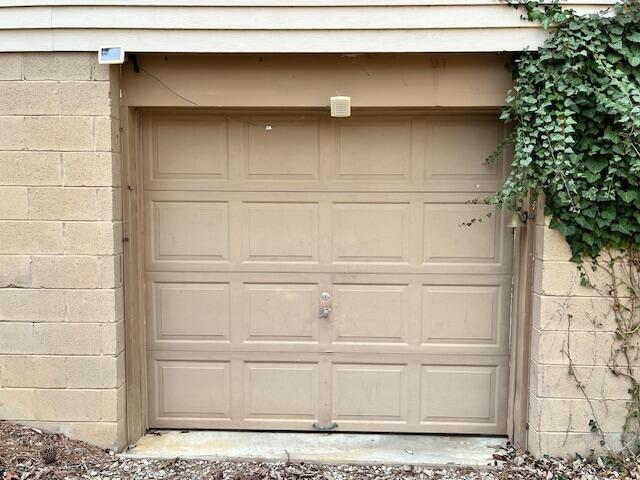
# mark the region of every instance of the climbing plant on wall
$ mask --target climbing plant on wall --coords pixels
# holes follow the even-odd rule
[[[550,227],[565,235],[580,273],[583,285],[592,288],[611,301],[611,314],[615,321],[615,344],[609,364],[611,374],[624,378],[629,387],[628,415],[622,426],[624,448],[637,450],[640,427],[640,376],[633,365],[638,365],[640,338],[640,108],[640,0],[628,0],[605,11],[589,15],[580,15],[555,3],[549,4],[508,0],[509,5],[522,10],[526,19],[537,22],[550,31],[548,39],[537,51],[526,51],[515,58],[513,65],[514,85],[507,98],[507,106],[501,118],[511,125],[511,134],[489,160],[496,158],[512,143],[514,151],[510,174],[500,191],[485,202],[522,212],[525,199],[545,195],[545,215],[551,215]],[[608,446],[591,400],[587,397],[594,417],[590,423],[591,430],[601,437],[600,444]],[[586,389],[576,374],[569,357],[569,372],[586,397]]]

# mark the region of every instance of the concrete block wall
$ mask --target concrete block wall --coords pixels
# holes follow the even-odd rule
[[[600,297],[593,289],[581,286],[576,265],[570,261],[570,251],[567,242],[560,233],[548,227],[550,218],[546,218],[540,213],[537,218],[532,313],[528,447],[533,454],[569,455],[589,453],[591,449],[600,450],[600,437],[591,432],[590,420],[594,418],[592,407],[611,448],[621,448],[621,433],[626,413],[627,385],[623,379],[614,377],[607,368],[615,327],[610,300]],[[582,383],[591,402],[591,406],[577,385],[576,378]],[[575,378],[570,375],[568,351],[575,368]],[[606,279],[595,276],[591,280],[597,283]]]
[[[104,447],[119,448],[125,446],[125,381],[122,260],[122,214],[120,184],[118,85],[118,71],[96,63],[96,53],[0,53],[0,419],[22,422],[65,433]]]
[[[13,420],[55,430],[105,447],[120,448],[126,444],[122,258],[122,232],[118,105],[119,91],[117,71],[97,64],[93,53],[1,53],[0,58],[0,419]],[[617,444],[624,417],[627,385],[606,371],[614,327],[607,300],[580,285],[575,265],[569,262],[569,248],[560,234],[548,228],[547,220],[539,214],[533,295],[528,438],[528,447],[535,455],[586,453],[598,444],[598,437],[590,432],[591,408],[569,373],[569,360],[561,351],[570,348],[577,376],[584,385],[612,446]]]

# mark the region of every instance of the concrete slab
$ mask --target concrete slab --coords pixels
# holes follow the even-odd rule
[[[298,462],[340,464],[402,464],[438,466],[471,466],[486,469],[492,461],[492,456],[507,440],[501,437],[423,435],[318,433],[260,432],[234,431],[157,431],[146,435],[124,453],[125,457],[140,458],[190,458],[220,460],[283,462],[288,460]]]

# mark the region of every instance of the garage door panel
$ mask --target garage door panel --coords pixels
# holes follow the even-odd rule
[[[487,206],[464,203],[474,198],[471,194],[393,194],[394,202],[383,202],[379,194],[361,193],[348,195],[336,193],[319,194],[308,192],[270,194],[254,192],[147,192],[147,206],[153,214],[147,216],[147,270],[220,271],[375,272],[449,273],[481,273],[492,274],[511,273],[511,242],[503,212],[493,212],[492,216],[469,227],[462,223],[487,215]]]
[[[369,181],[373,180],[377,182],[410,182],[412,171],[412,152],[415,147],[412,137],[412,119],[399,117],[394,119],[355,119],[351,121],[339,121],[335,123],[336,146],[334,179],[340,181]]]
[[[510,286],[505,282],[493,284],[467,285],[423,285],[422,314],[422,344],[439,344],[446,345],[475,344],[498,345],[506,348],[508,339],[508,331],[503,327],[509,312]]]
[[[409,263],[409,223],[410,217],[409,204],[377,203],[336,203],[332,204],[334,262],[386,262]]]
[[[170,360],[164,360],[151,363],[156,373],[153,384],[157,385],[159,395],[154,396],[158,403],[155,411],[157,418],[207,418],[230,419],[230,399],[231,385],[230,366],[229,362],[213,362]]]
[[[318,416],[318,407],[319,367],[318,363],[306,362],[245,362],[244,367],[244,407],[243,418],[266,420],[272,419],[303,420],[315,420]]]
[[[407,423],[407,365],[364,364],[334,364],[332,373],[333,399],[333,421],[340,423],[352,421],[359,422],[384,422]]]
[[[341,274],[163,272],[147,273],[149,333],[149,348],[155,350],[280,351],[319,351],[350,352],[395,354],[508,355],[508,333],[507,322],[510,305],[510,276],[465,275]],[[327,319],[320,319],[319,312],[324,305],[330,305],[334,308]],[[327,301],[320,298],[323,291],[331,295]]]
[[[226,262],[229,258],[229,206],[227,202],[198,201],[152,201],[146,203],[149,214],[147,220],[147,263],[176,262],[197,262],[201,263],[220,262]]]
[[[427,127],[427,158],[425,172],[427,181],[454,182],[461,181],[465,179],[482,180],[491,179],[500,180],[503,175],[504,163],[503,158],[497,158],[495,162],[486,162],[487,158],[492,154],[504,135],[504,124],[496,119],[490,120],[486,119],[461,116],[463,118],[448,118],[432,120]]]
[[[360,343],[385,343],[408,344],[410,340],[409,336],[410,324],[414,320],[410,316],[410,310],[411,306],[409,285],[337,284],[333,284],[333,306],[335,311],[331,316],[331,322],[333,334],[333,342]]]
[[[421,379],[421,423],[426,425],[439,424],[456,424],[465,425],[472,424],[493,425],[497,431],[502,429],[507,421],[504,412],[505,391],[501,381],[505,365],[423,365]]]
[[[287,181],[296,180],[317,181],[319,177],[320,137],[320,122],[318,118],[308,120],[291,118],[287,119],[277,119],[251,118],[240,122],[244,130],[244,138],[242,149],[243,176],[245,180],[264,181]]]
[[[286,284],[270,283],[268,284],[243,284],[243,293],[244,329],[242,337],[244,342],[268,342],[272,343],[291,342],[319,343],[319,322],[318,317],[320,292],[318,284]]]
[[[318,262],[319,205],[315,203],[247,202],[242,205],[244,211],[243,220],[243,257],[245,262]]]
[[[221,283],[153,283],[151,297],[151,311],[153,340],[162,342],[171,340],[186,341],[196,340],[201,341],[229,341],[230,309],[230,293],[229,284]]]
[[[487,207],[483,205],[463,204],[424,204],[424,263],[500,263],[504,256],[501,239],[504,231],[501,212],[496,209]],[[470,226],[464,224],[474,219],[481,219]]]
[[[329,387],[331,411],[328,419],[338,424],[337,431],[367,430],[371,431],[444,432],[462,432],[492,434],[502,433],[506,427],[505,401],[507,357],[433,355],[410,357],[382,356],[378,354],[330,353],[291,353],[278,355],[278,362],[267,352],[152,352],[149,357],[150,373],[149,393],[151,400],[150,421],[153,426],[168,428],[239,428],[308,430],[321,419],[325,392]],[[332,363],[326,372],[322,366],[328,360]],[[154,373],[163,370],[160,382]],[[229,397],[231,401],[230,409],[225,408]],[[194,394],[191,390],[197,384],[198,392]]]
[[[266,116],[243,116],[233,112],[214,114],[200,113],[173,114],[151,113],[144,114],[142,135],[144,150],[145,188],[149,190],[188,190],[249,191],[274,189],[297,191],[303,186],[308,191],[339,190],[346,191],[371,190],[430,191],[470,191],[489,194],[499,188],[506,164],[503,158],[488,164],[485,159],[504,136],[504,128],[494,115],[467,114],[375,115],[357,114],[347,119],[331,119],[313,112],[288,114],[276,113]]]
[[[339,431],[505,433],[511,270],[511,231],[505,228],[505,215],[476,202],[498,188],[506,162],[484,163],[484,158],[504,133],[497,118],[478,114],[372,113],[334,120],[322,112],[188,112],[143,113],[142,143],[144,168],[145,278],[151,426],[170,428],[239,428],[308,430],[335,422]],[[323,307],[332,307],[327,316],[320,315]],[[463,224],[482,217],[470,227]]]
[[[146,132],[145,159],[146,183],[151,184],[158,181],[173,181],[177,183],[185,183],[227,179],[229,170],[228,147],[228,123],[225,118],[211,115],[173,115],[146,116],[143,125]]]

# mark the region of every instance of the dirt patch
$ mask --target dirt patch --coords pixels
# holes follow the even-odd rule
[[[596,457],[570,460],[546,458],[535,459],[524,452],[509,448],[500,454],[496,454],[493,469],[450,468],[442,469],[408,466],[382,466],[322,465],[295,463],[225,462],[191,460],[156,460],[127,459],[82,442],[70,440],[63,435],[44,432],[33,428],[0,421],[0,480],[26,480],[103,479],[144,480],[148,479],[171,480],[209,479],[220,480],[303,480],[307,479],[336,480],[400,479],[407,480],[445,479],[458,480],[513,480],[526,479],[567,480],[571,479],[592,480],[615,478],[640,479],[640,470],[637,457],[614,459]]]

